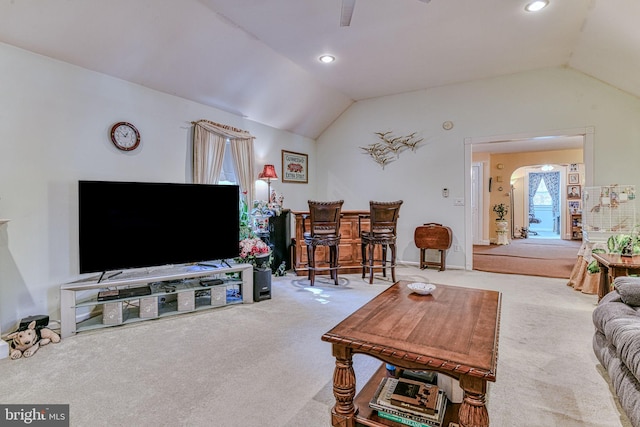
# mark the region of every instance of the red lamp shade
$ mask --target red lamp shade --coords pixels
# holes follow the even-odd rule
[[[264,167],[263,171],[259,174],[258,178],[261,179],[265,179],[269,180],[274,179],[278,179],[278,177],[276,173],[274,165],[266,164],[268,165],[264,165]]]

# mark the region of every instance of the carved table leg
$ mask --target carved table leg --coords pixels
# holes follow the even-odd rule
[[[598,292],[598,301],[600,301],[610,290],[609,268],[605,265],[599,262],[598,261],[598,265],[600,269],[600,274]]]
[[[459,411],[459,424],[463,427],[489,427],[489,417],[487,409],[485,405],[486,383],[484,380],[478,378],[462,377],[460,380],[460,384],[464,391],[464,398]]]
[[[333,344],[333,354],[336,359],[336,364],[333,379],[333,390],[336,401],[336,403],[332,410],[332,426],[337,427],[355,427],[355,415],[357,411],[353,401],[355,396],[356,384],[355,373],[353,369],[352,356],[351,349]]]

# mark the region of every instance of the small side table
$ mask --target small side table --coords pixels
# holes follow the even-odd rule
[[[439,271],[444,271],[446,267],[446,251],[451,247],[452,241],[452,232],[450,228],[436,223],[428,223],[416,228],[414,234],[414,241],[416,245],[420,250],[420,270],[431,266],[435,266],[439,267]],[[426,249],[432,249],[440,251],[440,262],[430,262],[426,261]]]
[[[598,288],[598,301],[608,293],[611,291],[611,285],[617,276],[626,276],[630,274],[640,274],[640,255],[636,255],[631,257],[624,257],[618,254],[592,253],[593,258],[597,261],[601,271],[600,276],[600,280]]]

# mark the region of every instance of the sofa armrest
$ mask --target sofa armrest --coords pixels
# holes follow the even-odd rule
[[[616,278],[613,283],[614,287],[620,296],[622,301],[626,304],[630,306],[640,306],[640,277],[621,276]]]

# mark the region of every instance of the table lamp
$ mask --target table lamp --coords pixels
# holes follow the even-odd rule
[[[273,165],[268,164],[264,165],[263,171],[259,174],[258,178],[260,179],[267,180],[268,186],[268,194],[267,201],[270,202],[271,200],[270,182],[272,179],[277,180],[278,178],[275,169],[274,165]]]

